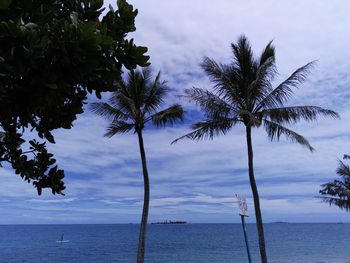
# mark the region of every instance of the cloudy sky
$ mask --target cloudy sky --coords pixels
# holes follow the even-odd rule
[[[231,61],[230,43],[236,41],[240,34],[246,34],[258,55],[269,40],[274,40],[277,52],[277,64],[281,79],[285,78],[297,68],[313,60],[318,60],[316,67],[305,84],[296,93],[294,104],[316,105],[333,109],[341,113],[341,120],[320,120],[316,123],[302,123],[294,128],[307,137],[316,149],[314,153],[283,139],[279,142],[269,142],[263,130],[253,130],[257,184],[260,192],[264,222],[282,221],[297,222],[350,222],[349,214],[321,202],[316,197],[321,184],[336,178],[337,159],[349,152],[350,108],[350,51],[349,47],[350,1],[290,1],[180,0],[172,1],[150,0],[129,0],[139,11],[136,23],[137,31],[130,35],[137,43],[148,47],[152,65],[155,71],[161,70],[163,79],[167,81],[173,92],[170,100],[174,102],[184,89],[194,86],[210,88],[210,83],[199,67],[202,58],[206,55],[226,64]],[[61,130],[56,132],[56,144],[49,148],[55,153],[61,167],[66,170],[66,196],[53,196],[47,190],[40,198],[33,187],[24,182],[9,169],[2,169],[2,186],[0,190],[0,223],[118,223],[139,222],[142,207],[143,185],[137,140],[134,134],[107,139],[102,137],[107,123],[87,111],[78,118],[72,130]],[[182,102],[186,106],[187,118],[185,125],[159,130],[152,129],[145,132],[145,141],[151,180],[151,198],[150,221],[170,219],[194,222],[239,222],[238,211],[234,196],[235,192],[247,197],[250,214],[253,215],[253,207],[247,173],[247,159],[244,131],[241,127],[234,128],[227,136],[204,142],[182,141],[175,145],[169,145],[172,140],[189,131],[189,123],[198,116],[197,108]],[[248,222],[254,222],[254,217],[249,217]]]

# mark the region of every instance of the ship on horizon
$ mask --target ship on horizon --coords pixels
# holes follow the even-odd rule
[[[184,221],[179,221],[165,220],[166,221],[158,222],[154,222],[150,224],[188,224],[188,222]]]

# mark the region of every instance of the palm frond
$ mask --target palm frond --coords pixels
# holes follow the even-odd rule
[[[256,101],[260,101],[260,98],[264,97],[272,91],[271,83],[277,73],[275,62],[275,58],[273,57],[268,57],[264,62],[264,63],[259,66],[256,73],[256,78],[248,85],[248,89],[247,89],[249,96],[247,96],[250,101],[250,106],[249,107],[253,111],[255,107]]]
[[[126,120],[130,117],[128,115],[121,110],[112,106],[111,105],[107,103],[100,102],[98,103],[94,103],[90,104],[90,110],[94,113],[109,120]]]
[[[254,127],[258,127],[260,126],[262,122],[261,123],[262,118],[261,118],[250,111],[248,110],[242,109],[240,109],[236,111],[237,116],[239,116],[239,119],[247,126]]]
[[[324,202],[329,203],[329,205],[334,205],[338,207],[342,210],[344,209],[346,211],[350,211],[350,195],[346,196],[340,197],[329,197],[331,196],[325,197],[321,197]]]
[[[283,135],[288,139],[293,142],[296,142],[306,147],[311,151],[314,151],[314,149],[310,144],[306,138],[299,134],[279,124],[266,119],[263,119],[263,121],[264,127],[271,141],[275,139],[279,140],[281,136],[282,135]]]
[[[261,100],[257,106],[257,111],[261,110],[259,109],[273,108],[281,106],[291,98],[294,93],[292,88],[298,88],[299,85],[305,81],[308,74],[313,67],[316,62],[313,61],[298,69],[289,77],[275,88],[274,90]]]
[[[340,160],[339,161],[339,165],[337,169],[337,173],[341,178],[341,180],[335,180],[331,182],[327,183],[321,185],[321,190],[318,192],[323,196],[319,197],[325,202],[329,203],[329,205],[335,205],[342,209],[345,209],[346,211],[350,211],[350,167]],[[348,159],[348,155],[344,155],[344,159]]]
[[[344,161],[346,159],[350,159],[350,155],[346,154],[344,154],[343,157]]]
[[[106,133],[105,132],[104,136],[110,138],[117,134],[121,134],[126,133],[132,130],[135,126],[134,124],[125,122],[123,121],[113,121],[107,128]]]
[[[350,190],[350,169],[349,165],[347,165],[343,162],[339,160],[339,167],[338,167],[336,172],[339,176],[343,177],[347,184],[348,182],[349,184],[349,192]]]
[[[112,93],[112,94],[109,100],[110,104],[113,104],[110,102],[114,101],[115,108],[119,108],[123,111],[126,112],[129,117],[130,118],[135,119],[137,115],[138,115],[140,111],[138,106],[136,101],[135,103],[135,99],[125,90],[119,90],[119,91]]]
[[[163,102],[163,98],[165,97],[168,92],[168,88],[165,81],[161,81],[160,79],[161,75],[159,71],[155,79],[155,80],[146,87],[145,94],[143,110],[144,113],[149,113],[158,109]]]
[[[257,64],[254,59],[253,54],[253,52],[250,44],[246,36],[245,35],[241,35],[238,40],[237,44],[233,43],[231,43],[231,45],[234,57],[234,62],[238,67],[240,70],[242,75],[247,77],[252,74],[253,70],[257,68]]]
[[[126,80],[120,80],[118,83],[117,87],[117,91],[113,92],[108,100],[108,103],[113,107],[119,109],[124,112],[128,115],[130,116],[134,116],[135,114],[136,108],[135,101],[130,92],[131,89],[134,82],[134,77],[133,77],[135,73],[131,73],[133,72],[131,70],[127,75]]]
[[[230,113],[230,112],[235,110],[231,105],[219,96],[210,91],[204,89],[193,87],[184,91],[185,95],[181,96],[189,100],[190,102],[192,101],[196,104],[201,107],[203,111],[209,118],[222,117],[227,117]]]
[[[263,51],[260,57],[260,61],[259,65],[261,66],[262,65],[268,60],[272,58],[275,60],[275,48],[272,44],[273,41],[271,40],[266,46]]]
[[[240,88],[239,83],[241,83],[242,79],[240,74],[239,69],[232,65],[219,64],[215,60],[205,57],[202,61],[201,66],[205,73],[209,76],[210,80],[214,83],[214,89],[218,96],[222,97],[222,99],[226,100],[238,105],[243,106],[243,100],[240,94]]]
[[[339,114],[334,111],[316,106],[293,106],[291,107],[287,107],[268,109],[260,111],[262,112],[255,113],[259,116],[270,119],[273,123],[274,122],[281,124],[286,124],[290,125],[296,123],[302,119],[307,121],[311,121],[315,120],[320,116],[336,118],[339,118]]]
[[[345,209],[346,211],[350,211],[350,185],[345,185],[344,182],[337,180],[333,180],[335,181],[327,183],[321,185],[321,190],[318,192],[323,196],[319,197],[325,202],[330,204],[328,205],[335,205],[342,209]]]
[[[183,120],[184,114],[183,108],[178,104],[175,104],[166,109],[156,113],[157,114],[152,115],[151,118],[153,124],[158,127],[162,127],[166,125],[173,125],[177,122]]]
[[[221,80],[226,70],[226,65],[218,63],[214,60],[208,57],[204,57],[204,58],[201,64],[200,64],[202,68],[207,74],[211,81],[212,80],[214,82],[219,81]]]
[[[130,71],[130,78],[128,82],[127,83],[127,94],[125,94],[133,104],[136,109],[140,109],[142,106],[144,101],[145,95],[145,88],[147,85],[147,76],[144,76],[144,74],[148,75],[148,71],[144,69],[141,70],[143,71],[134,70]]]
[[[149,65],[148,67],[143,67],[140,73],[140,75],[142,79],[145,83],[149,83],[152,82],[152,69]],[[160,75],[159,72],[158,75]]]
[[[159,126],[172,125],[177,121],[183,119],[184,112],[181,106],[177,104],[159,112],[155,113],[156,109],[160,107],[168,90],[164,81],[160,81],[160,71],[152,81],[152,70],[148,67],[141,70],[130,70],[124,79],[118,81],[117,91],[113,92],[107,103],[92,103],[91,110],[95,113],[112,121],[106,130],[105,137],[111,137],[119,133],[126,133],[134,129],[135,132],[140,132],[145,126],[145,122],[152,121],[154,125]]]
[[[220,135],[224,135],[231,129],[233,125],[237,123],[240,120],[233,118],[218,118],[214,120],[207,120],[202,122],[198,122],[193,125],[192,128],[194,131],[191,132],[174,140],[171,144],[173,144],[179,141],[180,140],[187,138],[193,140],[199,141],[201,140],[208,139],[212,140],[215,137]]]

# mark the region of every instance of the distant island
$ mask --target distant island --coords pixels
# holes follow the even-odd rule
[[[188,222],[184,221],[176,221],[167,220],[160,222],[156,222],[150,224],[188,224]]]

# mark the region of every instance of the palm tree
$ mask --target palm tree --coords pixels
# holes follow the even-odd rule
[[[186,138],[194,140],[211,139],[219,135],[224,135],[230,131],[232,127],[238,124],[244,124],[246,132],[246,140],[248,152],[249,179],[253,195],[261,259],[263,263],[267,262],[265,243],[259,196],[254,174],[253,160],[252,129],[263,126],[271,140],[279,139],[282,134],[289,139],[307,147],[310,151],[314,150],[307,139],[290,129],[292,125],[301,120],[312,121],[316,119],[318,115],[322,115],[337,118],[338,114],[333,111],[314,106],[284,106],[293,95],[293,88],[297,88],[306,78],[307,74],[314,63],[309,63],[298,69],[289,77],[275,88],[272,87],[272,81],[277,72],[275,62],[275,49],[271,42],[267,44],[259,58],[254,57],[251,46],[245,36],[241,36],[236,44],[232,43],[233,61],[229,64],[221,64],[207,57],[203,61],[201,66],[214,85],[212,91],[194,87],[190,89],[186,89],[184,97],[200,106],[205,115],[205,120],[195,123],[192,127],[193,131],[179,138],[173,142]]]
[[[321,185],[322,189],[320,190],[320,194],[323,195],[322,199],[327,202],[331,205],[336,205],[341,209],[345,209],[346,211],[350,211],[350,167],[343,162],[339,160],[339,166],[337,170],[337,174],[341,177],[341,180],[335,180],[331,182]],[[343,159],[350,159],[350,155],[344,155]]]
[[[151,123],[157,127],[162,127],[166,125],[172,125],[183,119],[183,110],[180,105],[175,104],[163,110],[159,110],[169,90],[165,82],[160,80],[160,72],[153,81],[150,68],[145,68],[140,71],[130,71],[127,76],[126,80],[122,80],[118,82],[117,89],[110,98],[108,103],[93,103],[91,107],[92,111],[101,116],[106,118],[111,121],[104,136],[109,138],[117,134],[123,134],[128,132],[132,132],[136,133],[138,137],[139,147],[141,157],[144,183],[144,199],[138,246],[137,263],[144,263],[147,222],[149,210],[150,192],[150,187],[146,156],[143,139],[143,131],[147,124]]]

